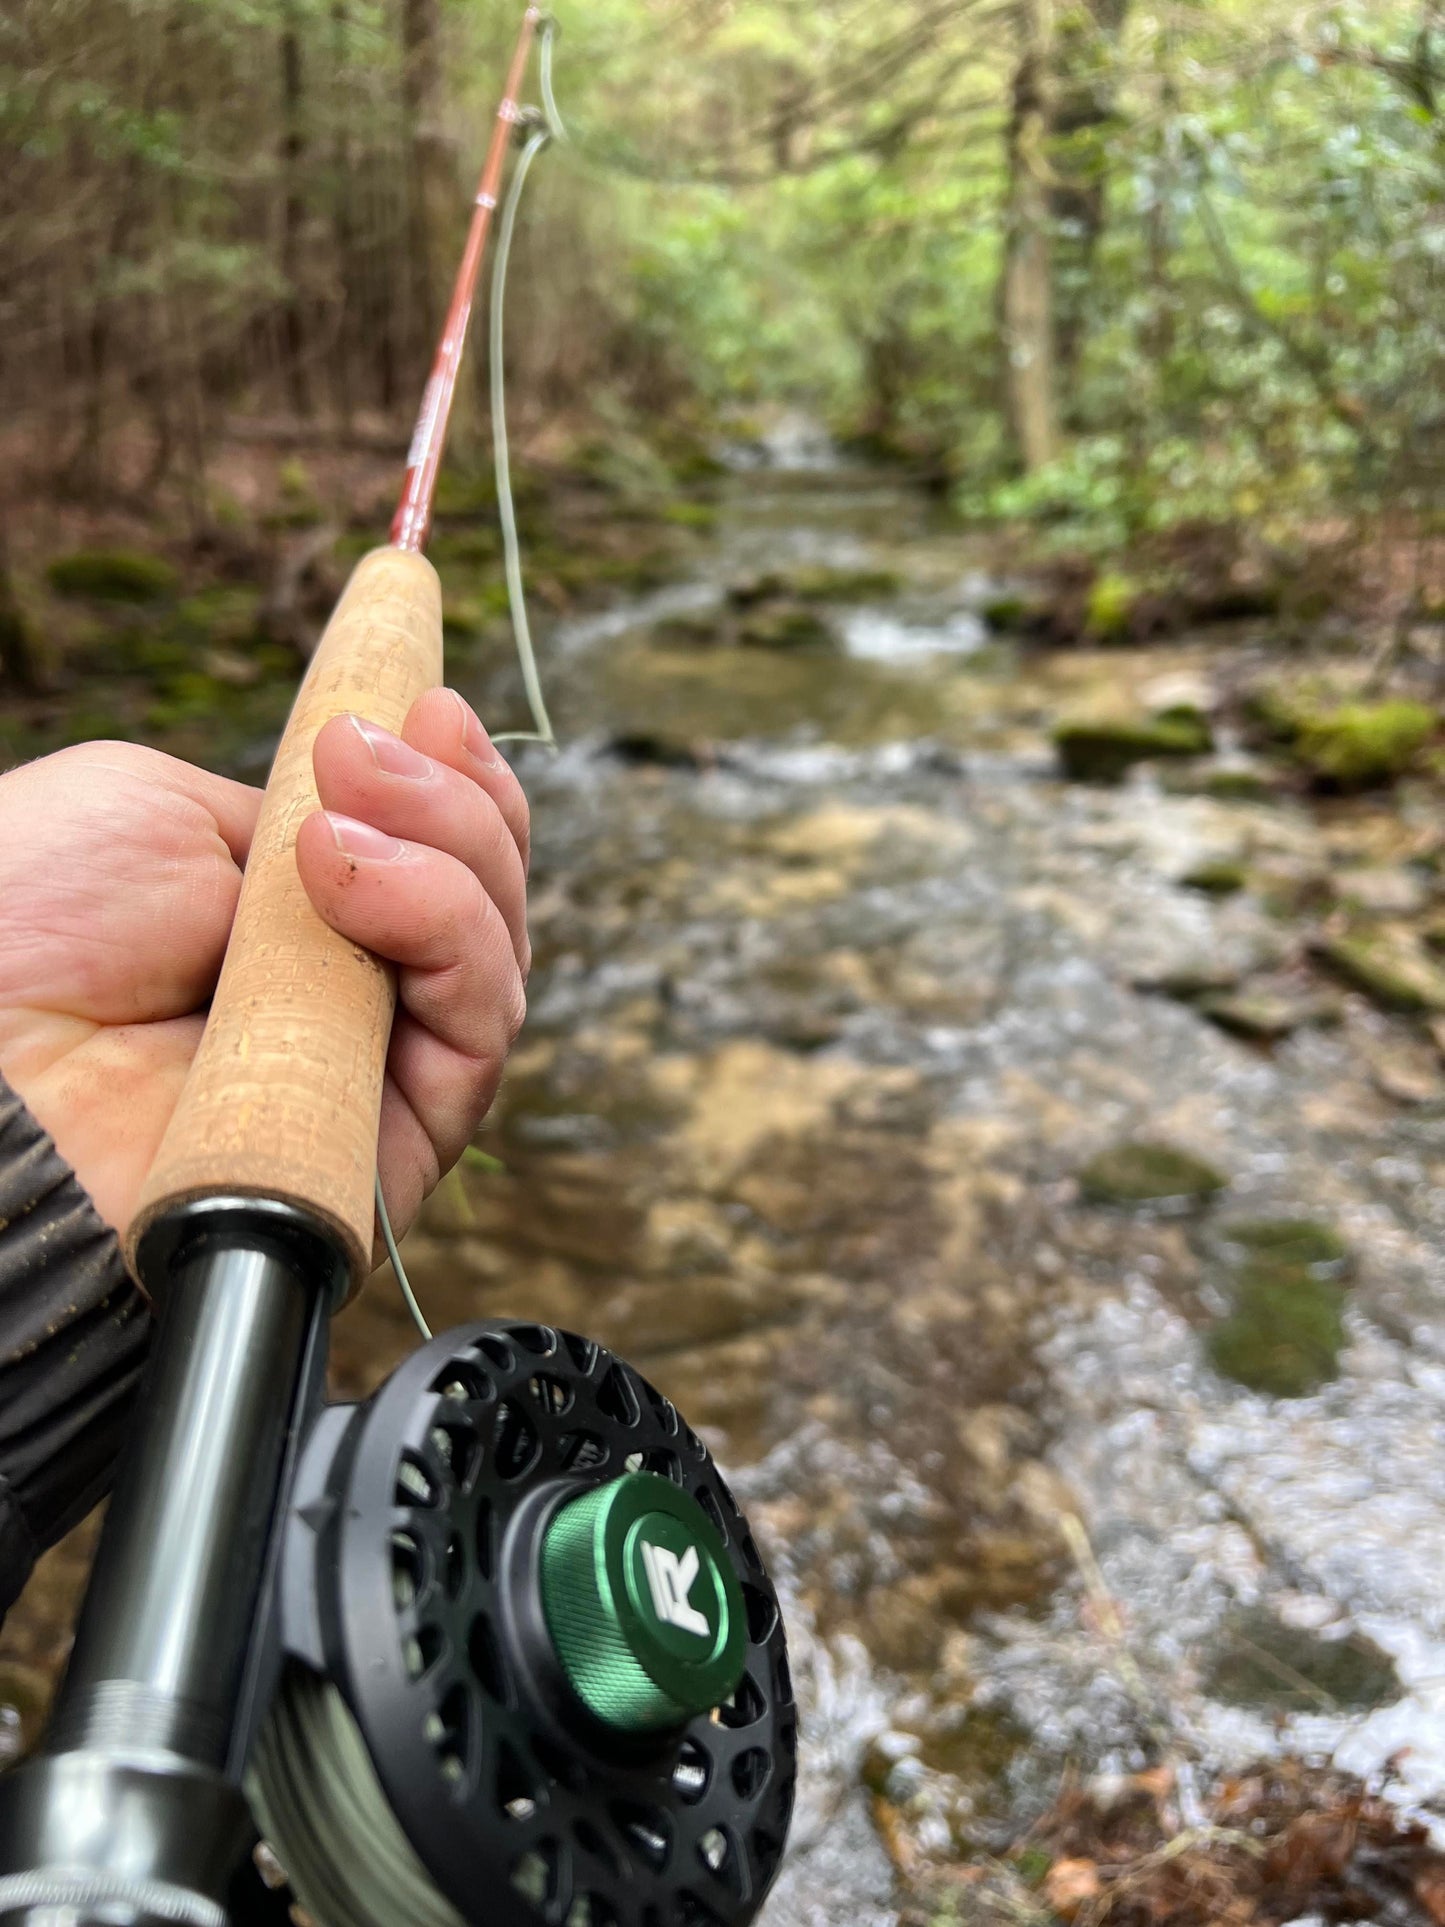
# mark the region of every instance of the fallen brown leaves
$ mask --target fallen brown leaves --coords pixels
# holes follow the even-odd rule
[[[1287,1761],[1264,1766],[1217,1785],[1207,1798],[1204,1824],[1179,1830],[1168,1777],[1156,1771],[1124,1783],[1107,1797],[1085,1790],[1067,1790],[1008,1857],[1052,1917],[1084,1927],[1275,1927],[1307,1914],[1332,1923],[1374,1919],[1402,1927],[1445,1927],[1445,1857],[1431,1848],[1425,1830],[1348,1776]]]

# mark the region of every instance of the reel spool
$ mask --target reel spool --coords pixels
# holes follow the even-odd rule
[[[755,1915],[779,1865],[793,1800],[797,1727],[779,1606],[744,1518],[702,1443],[654,1387],[595,1342],[536,1324],[491,1320],[441,1335],[406,1361],[365,1405],[324,1409],[302,1453],[281,1574],[281,1634],[286,1666],[248,1783],[254,1812],[303,1909],[325,1927],[672,1927],[739,1927]]]

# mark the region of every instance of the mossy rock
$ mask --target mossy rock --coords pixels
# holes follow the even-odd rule
[[[1287,783],[1276,768],[1235,760],[1221,762],[1201,773],[1198,792],[1222,801],[1267,801],[1278,796]]]
[[[1315,1276],[1309,1268],[1270,1263],[1250,1263],[1241,1268],[1234,1279],[1232,1311],[1207,1334],[1206,1349],[1216,1371],[1247,1388],[1279,1397],[1303,1397],[1337,1376],[1345,1335],[1342,1315],[1347,1294],[1341,1282]]]
[[[1065,774],[1075,781],[1111,782],[1120,780],[1134,764],[1151,759],[1192,756],[1207,752],[1213,744],[1208,725],[1199,718],[1082,715],[1060,719],[1051,735]]]
[[[1341,1012],[1328,999],[1261,989],[1206,996],[1198,1005],[1201,1014],[1216,1026],[1237,1037],[1260,1044],[1271,1044],[1308,1025],[1338,1023]]]
[[[1005,590],[990,596],[980,605],[979,613],[986,626],[997,635],[1023,635],[1035,633],[1046,626],[1051,612],[1046,598],[1019,590]]]
[[[651,629],[651,640],[657,647],[688,649],[717,646],[724,638],[722,622],[717,613],[682,613],[660,621]]]
[[[1097,1155],[1079,1174],[1080,1193],[1087,1203],[1102,1205],[1127,1206],[1168,1201],[1201,1203],[1227,1187],[1228,1178],[1196,1156],[1165,1143],[1129,1140]]]
[[[1353,988],[1363,993],[1383,1009],[1410,1014],[1436,1015],[1445,1013],[1445,971],[1408,940],[1379,932],[1327,934],[1316,939],[1311,948],[1322,963]]]
[[[750,610],[739,625],[738,639],[744,646],[780,651],[833,646],[834,637],[827,623],[811,609],[797,604],[777,603],[764,605]]]
[[[1143,593],[1140,585],[1132,578],[1120,572],[1107,571],[1096,577],[1088,592],[1084,612],[1083,633],[1087,641],[1108,644],[1127,641],[1132,634],[1137,606]]]
[[[1238,859],[1208,859],[1198,864],[1179,879],[1184,886],[1212,896],[1225,896],[1237,893],[1246,887],[1248,880],[1248,870]]]
[[[1305,718],[1294,740],[1294,754],[1315,783],[1334,789],[1354,790],[1385,785],[1407,773],[1438,726],[1435,710],[1407,700],[1372,704],[1349,703]]]
[[[79,551],[54,559],[46,573],[52,590],[63,596],[105,602],[138,603],[156,602],[172,595],[178,584],[177,571],[163,558],[141,551],[113,549]]]
[[[787,571],[768,571],[733,582],[728,589],[728,599],[737,608],[748,608],[774,601],[811,602],[853,602],[895,597],[903,585],[897,573],[882,569],[849,569],[810,565]]]

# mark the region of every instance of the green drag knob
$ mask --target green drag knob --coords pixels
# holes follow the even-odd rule
[[[623,1732],[645,1732],[677,1726],[728,1698],[742,1676],[746,1643],[745,1612],[739,1586],[721,1540],[696,1500],[661,1475],[636,1471],[565,1503],[549,1525],[542,1548],[540,1574],[543,1611],[561,1665],[576,1694],[600,1721]]]

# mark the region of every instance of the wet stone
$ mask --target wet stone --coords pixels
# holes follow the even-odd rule
[[[1330,1639],[1310,1630],[1284,1624],[1271,1612],[1263,1608],[1240,1613],[1222,1628],[1203,1681],[1203,1690],[1211,1697],[1231,1705],[1277,1712],[1366,1711],[1398,1697],[1401,1685],[1392,1660],[1358,1631]]]

